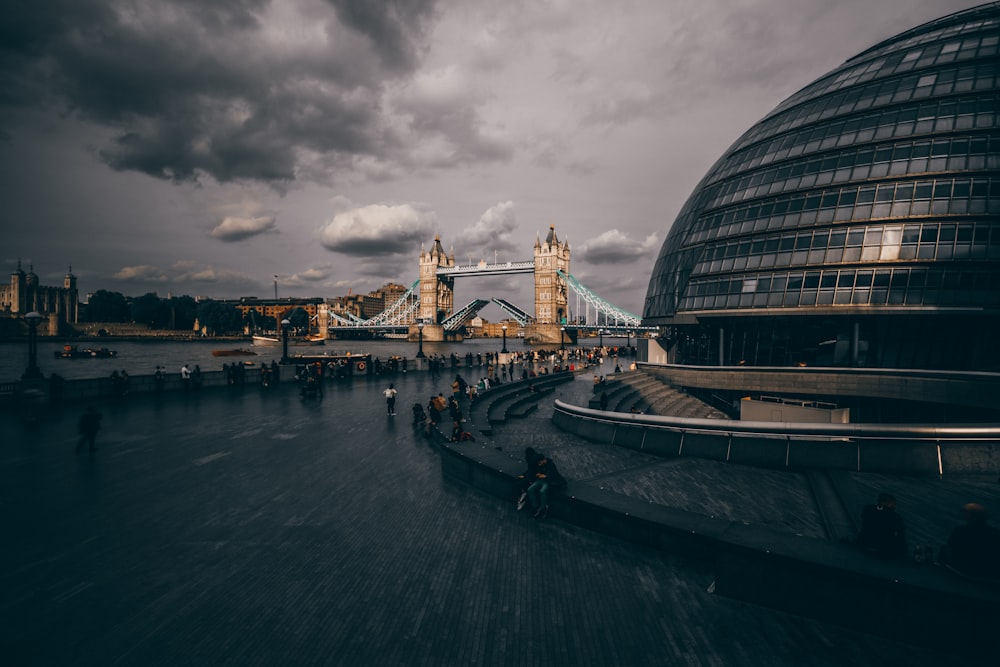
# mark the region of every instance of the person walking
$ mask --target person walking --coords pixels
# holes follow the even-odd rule
[[[89,451],[93,452],[97,450],[95,443],[96,436],[100,428],[100,422],[103,416],[93,407],[89,407],[79,418],[77,428],[78,426],[79,439],[75,451],[78,453],[86,442],[89,446]]]
[[[387,416],[395,416],[395,405],[397,393],[398,393],[393,384],[390,384],[388,388],[383,393],[386,398]]]

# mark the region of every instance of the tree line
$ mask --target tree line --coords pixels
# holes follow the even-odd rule
[[[152,329],[193,331],[196,320],[200,328],[211,334],[238,334],[248,330],[274,330],[278,327],[275,318],[261,315],[250,310],[246,317],[234,304],[211,300],[198,301],[187,295],[163,298],[152,292],[136,297],[128,297],[118,292],[99,290],[93,294],[81,310],[81,320],[87,322],[130,323],[145,325]],[[297,308],[289,314],[289,319],[295,327],[308,327],[308,315],[302,308]]]

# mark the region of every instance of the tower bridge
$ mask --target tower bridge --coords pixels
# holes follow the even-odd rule
[[[561,344],[569,338],[571,342],[579,330],[600,330],[624,332],[644,330],[639,317],[604,300],[570,274],[570,250],[568,242],[560,241],[552,224],[544,240],[536,237],[532,260],[456,265],[453,253],[446,253],[438,235],[429,250],[421,249],[419,260],[419,277],[399,299],[377,316],[364,320],[355,316],[335,313],[325,305],[321,307],[318,320],[321,330],[334,334],[361,331],[406,333],[412,341],[418,338],[418,322],[422,323],[422,338],[428,341],[461,340],[463,326],[491,301],[476,299],[456,310],[454,299],[455,278],[524,274],[534,274],[534,316],[505,299],[492,298],[493,302],[525,329],[525,342]],[[577,296],[576,318],[570,316],[570,291]],[[586,313],[585,319],[580,317],[581,300]],[[595,319],[590,321],[591,308]]]

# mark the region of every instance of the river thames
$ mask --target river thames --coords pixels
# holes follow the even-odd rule
[[[54,353],[62,349],[64,342],[41,339],[38,345],[38,364],[45,377],[55,373],[67,379],[106,377],[113,371],[125,370],[131,375],[152,375],[158,365],[166,368],[168,373],[178,373],[183,364],[199,365],[202,371],[221,370],[223,364],[245,359],[256,364],[281,359],[281,347],[254,347],[249,340],[243,341],[200,339],[189,341],[118,341],[108,338],[100,341],[82,341],[77,345],[80,349],[106,347],[118,353],[114,358],[55,359]],[[288,348],[290,354],[370,354],[383,360],[395,355],[413,360],[417,353],[419,344],[400,340],[329,340],[324,346]],[[18,380],[27,366],[27,340],[0,342],[0,383]],[[423,343],[425,355],[473,354],[502,351],[503,339],[491,338],[475,338],[459,343]],[[213,350],[251,348],[257,356],[239,357],[214,357]],[[511,352],[539,350],[544,348],[526,345],[518,338],[507,338],[507,349]],[[605,335],[605,345],[624,345],[625,339]],[[598,345],[598,337],[581,339],[583,346],[590,348]]]

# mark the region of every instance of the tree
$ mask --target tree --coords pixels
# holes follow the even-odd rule
[[[90,322],[126,322],[130,320],[130,310],[128,301],[124,295],[118,292],[112,292],[105,290],[97,290],[89,299],[83,311],[83,320]]]
[[[171,312],[172,329],[192,331],[196,315],[197,303],[191,296],[185,295],[178,297],[173,297],[168,300],[168,305]]]
[[[133,297],[130,304],[131,316],[133,321],[140,324],[144,324],[154,329],[162,329],[167,328],[170,322],[170,308],[166,301],[158,297],[156,293],[151,292],[139,297]]]
[[[243,319],[240,311],[235,305],[223,303],[216,301],[208,300],[197,303],[196,310],[198,323],[211,334],[224,334],[241,333],[243,329]]]

